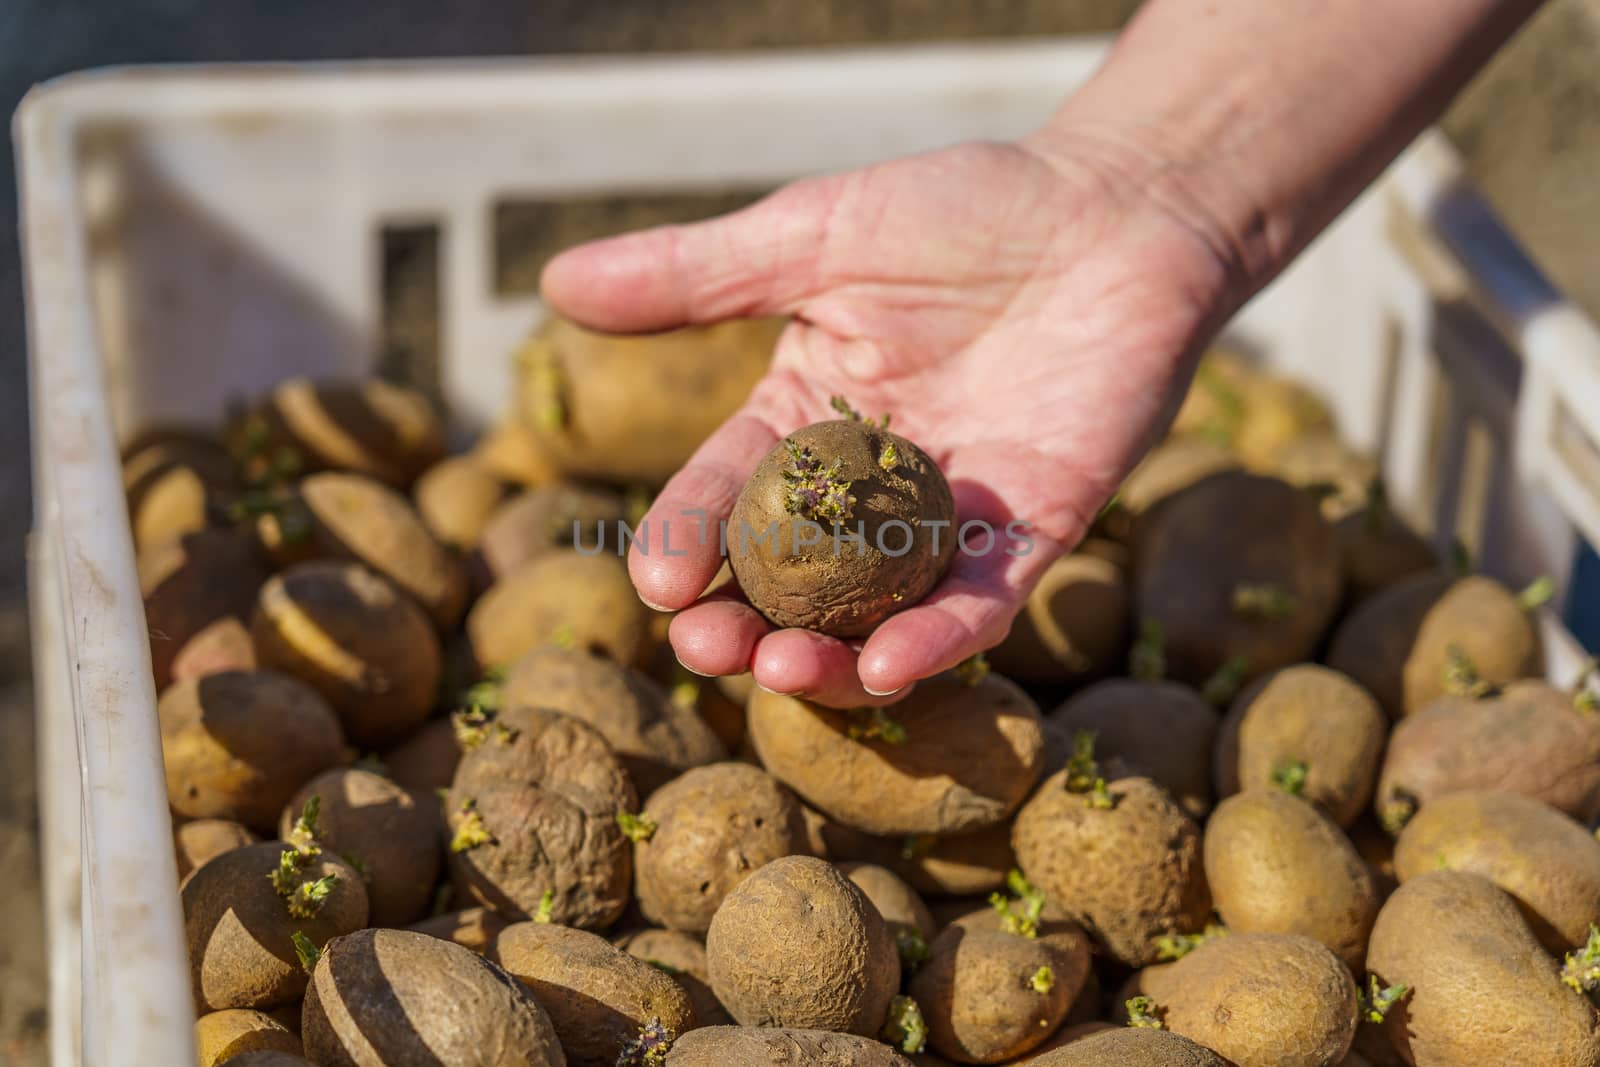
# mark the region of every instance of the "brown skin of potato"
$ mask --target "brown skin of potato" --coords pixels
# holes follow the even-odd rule
[[[1223,720],[1216,739],[1213,765],[1217,796],[1226,797],[1243,790],[1273,789],[1272,774],[1293,761],[1308,765],[1303,796],[1315,803],[1343,828],[1352,824],[1369,805],[1387,737],[1388,721],[1378,703],[1354,681],[1336,671],[1311,663],[1283,669],[1251,685],[1238,695]]]
[[[674,1044],[666,1059],[666,1067],[758,1067],[781,1064],[787,1067],[910,1067],[913,1063],[885,1044],[864,1037],[819,1030],[715,1026],[701,1028],[684,1035]]]
[[[1369,948],[1369,969],[1385,985],[1406,984],[1411,990],[1388,1014],[1383,1025],[1390,1041],[1408,1062],[1416,1064],[1538,1064],[1550,1067],[1591,1067],[1600,1062],[1600,1030],[1592,1003],[1560,982],[1558,962],[1539,945],[1511,898],[1479,875],[1454,871],[1431,871],[1404,882],[1380,911]]]
[[[1467,871],[1486,877],[1514,898],[1534,935],[1557,958],[1585,943],[1590,923],[1600,917],[1600,842],[1580,824],[1538,800],[1512,793],[1464,792],[1437,798],[1421,809],[1403,830],[1395,849],[1395,869],[1402,882],[1439,868]]]
[[[1135,593],[1138,619],[1162,624],[1168,673],[1177,680],[1200,686],[1230,659],[1243,658],[1247,679],[1311,658],[1336,609],[1341,591],[1337,546],[1314,497],[1279,480],[1241,472],[1211,475],[1165,500],[1142,520],[1135,548]],[[1276,587],[1293,599],[1287,617],[1265,618],[1234,611],[1235,589],[1244,584]]]
[[[385,777],[361,769],[345,768],[322,773],[303,785],[281,813],[278,835],[286,841],[307,800],[314,795],[320,798],[317,841],[363,872],[369,900],[370,922],[376,926],[401,926],[419,919],[428,911],[440,873],[439,820],[437,804],[419,801],[413,794]]]
[[[1070,1044],[1096,1034],[1121,1029],[1112,1023],[1096,1020],[1073,1025],[1070,1011],[1068,1018],[1051,1037],[1027,1053],[1007,1062],[1007,1067],[1037,1067],[1041,1063],[1049,1063],[1048,1055]]]
[[[261,832],[273,832],[283,805],[304,780],[348,758],[338,720],[327,704],[313,689],[294,678],[271,671],[222,673],[176,683],[163,692],[157,704],[169,804],[178,814],[193,818],[233,819]]]
[[[261,839],[241,823],[220,819],[205,818],[187,822],[174,828],[174,845],[180,881],[192,871],[211,859],[234,849],[255,843]]]
[[[1201,820],[1212,806],[1210,755],[1218,727],[1218,715],[1194,690],[1179,683],[1120,678],[1103,681],[1077,693],[1046,717],[1049,746],[1047,773],[1062,769],[1070,755],[1077,730],[1088,730],[1095,734],[1094,757],[1105,764],[1117,763],[1131,772],[1147,776],[1164,786],[1189,816]]]
[[[482,669],[507,666],[535,647],[557,643],[597,653],[627,666],[642,662],[648,649],[648,609],[640,602],[628,576],[625,563],[614,554],[582,555],[575,549],[551,549],[491,586],[468,613],[466,626],[476,662]]]
[[[270,574],[254,538],[247,531],[208,529],[157,545],[140,552],[137,562],[150,642],[154,680],[158,692],[171,684],[174,660],[193,637],[223,618],[249,619],[258,590]]]
[[[1460,577],[1431,570],[1400,581],[1361,601],[1334,632],[1326,660],[1329,666],[1342,671],[1369,690],[1393,719],[1412,714],[1445,693],[1445,675],[1452,644],[1466,655],[1482,680],[1496,686],[1539,674],[1543,656],[1536,625],[1517,601],[1517,595],[1494,580],[1481,576]]]
[[[424,793],[449,788],[462,754],[456,738],[454,725],[450,718],[435,718],[427,721],[412,735],[394,746],[383,751],[380,760],[389,778],[397,784],[409,790]]]
[[[561,474],[533,431],[514,418],[507,418],[488,429],[476,443],[470,456],[503,482],[528,487],[551,484],[559,480]]]
[[[217,1067],[222,1063],[234,1064],[238,1056],[257,1050],[275,1051],[298,1056],[302,1050],[301,1040],[294,1032],[264,1013],[248,1009],[226,1009],[201,1015],[197,1020],[194,1027],[199,1067]]]
[[[723,679],[709,679],[690,672],[679,663],[663,633],[657,640],[651,659],[649,674],[653,680],[666,689],[669,699],[681,708],[692,711],[711,728],[727,753],[738,754],[744,744],[746,733],[745,707],[749,695],[736,701],[727,694],[724,687],[718,684]]]
[[[1331,951],[1312,939],[1295,935],[1234,933],[1205,943],[1170,966],[1146,975],[1145,985],[1160,1011],[1167,1029],[1205,1046],[1236,1067],[1325,1067],[1338,1062],[1350,1048],[1357,1025],[1357,988],[1348,970]]]
[[[208,527],[218,518],[239,487],[232,461],[221,445],[209,440],[188,438],[153,443],[131,454],[121,468],[135,546],[141,549]]]
[[[287,846],[280,842],[265,842],[227,852],[194,871],[180,891],[196,1006],[205,1011],[234,1007],[265,1009],[298,999],[305,991],[307,978],[298,961],[290,934],[297,930],[320,946],[333,937],[365,927],[368,916],[367,899],[360,877],[352,868],[326,852],[301,868],[304,881],[334,875],[338,879],[314,917],[290,916],[285,898],[279,896],[269,880]]]
[[[269,449],[287,445],[298,452],[306,470],[346,470],[370,477],[398,489],[406,489],[423,471],[444,457],[445,446],[443,425],[428,399],[416,390],[375,379],[314,382],[298,377],[279,384],[256,412],[268,427]]]
[[[446,458],[429,468],[417,481],[412,490],[412,498],[417,514],[433,537],[441,544],[461,552],[471,551],[478,546],[491,516],[506,497],[505,482],[476,457],[464,455]]]
[[[906,730],[904,744],[849,738],[853,714],[758,689],[748,707],[749,733],[754,749],[769,771],[828,817],[873,834],[959,833],[994,825],[1006,819],[1023,800],[1043,769],[1045,738],[1041,717],[1032,700],[1017,686],[992,672],[972,687],[950,672],[921,682],[905,699],[886,710]]]
[[[665,972],[620,950],[595,934],[557,925],[525,922],[506,927],[497,942],[496,960],[511,974],[528,987],[548,1013],[571,1067],[614,1067],[623,1051],[646,1024],[656,1021],[675,1035],[690,1031],[698,1024],[687,992]]]
[[[1200,829],[1157,783],[1145,778],[1123,778],[1107,784],[1116,806],[1108,810],[1088,807],[1085,795],[1067,791],[1064,771],[1046,780],[1018,814],[1013,830],[1013,844],[1022,873],[1059,909],[1086,929],[1108,954],[1130,967],[1150,963],[1157,957],[1156,939],[1162,936],[1193,933],[1204,927],[1213,906],[1203,873]]]
[[[864,637],[891,615],[917,603],[934,588],[958,552],[956,516],[949,486],[935,463],[921,448],[896,434],[861,421],[841,420],[813,424],[794,431],[762,459],[738,496],[727,524],[727,548],[730,565],[746,600],[776,626],[808,629],[841,638]],[[856,500],[841,527],[847,534],[862,529],[862,547],[835,537],[830,524],[787,511],[785,473],[795,465],[788,451],[789,444],[808,450],[822,467],[841,462],[839,477],[850,482],[849,494]],[[880,455],[892,445],[899,459],[887,472],[879,465]],[[909,542],[908,549],[896,557],[883,549],[898,550]]]
[[[1474,790],[1513,792],[1534,797],[1587,824],[1600,815],[1600,723],[1574,709],[1571,694],[1531,680],[1508,685],[1500,696],[1481,700],[1446,696],[1398,723],[1391,735],[1379,777],[1376,805],[1379,810],[1405,792],[1423,805],[1447,793]]]
[[[306,995],[302,1027],[306,1051],[322,1067],[375,1067],[392,1064],[448,1064],[452,1067],[565,1067],[553,1022],[539,1002],[503,968],[460,946],[413,931],[370,929],[331,941],[314,969]]]
[[[299,677],[323,695],[338,715],[349,740],[363,748],[384,747],[413,733],[432,711],[441,673],[441,652],[432,625],[422,610],[393,584],[359,564],[317,561],[294,565],[262,586],[252,624],[252,634],[262,665]]]
[[[695,1016],[700,1026],[719,1026],[732,1024],[732,1018],[717,1000],[709,984],[709,967],[704,943],[693,935],[671,930],[644,928],[613,939],[614,944],[631,955],[661,969],[670,968],[667,972],[684,990],[693,1005]]]
[[[852,860],[878,864],[893,871],[919,893],[929,897],[958,897],[987,893],[1003,886],[1007,872],[1017,865],[1010,844],[1010,825],[1005,823],[960,835],[882,837],[868,834],[818,816],[822,820],[816,835],[822,847],[812,850],[836,860]]]
[[[1171,1031],[1145,1028],[1112,1028],[1108,1031],[1089,1034],[1047,1055],[1024,1061],[1030,1067],[1228,1067],[1226,1061],[1207,1048]]]
[[[900,965],[893,935],[865,895],[828,862],[809,857],[791,856],[773,861],[740,883],[725,899],[711,922],[706,941],[711,985],[721,1003],[741,1025],[829,1029],[866,1036],[877,1036],[900,982]]]
[[[490,582],[513,572],[544,550],[577,544],[591,551],[597,546],[613,556],[618,552],[620,525],[629,515],[622,495],[605,488],[560,483],[527,490],[501,503],[484,526],[477,556]]]
[[[489,909],[478,907],[444,913],[411,924],[406,929],[452,942],[479,954],[492,956],[499,934],[509,925],[508,921]]]
[[[1273,789],[1241,793],[1220,803],[1206,826],[1204,842],[1205,871],[1217,912],[1231,931],[1305,935],[1332,949],[1355,975],[1361,973],[1366,943],[1380,903],[1369,870],[1341,830],[1307,801]]]
[[[724,897],[746,877],[772,860],[808,851],[807,834],[799,804],[791,794],[762,769],[738,763],[719,763],[690,770],[650,795],[643,812],[658,827],[650,837],[634,844],[635,890],[643,914],[655,924],[704,935]]]
[[[926,904],[912,887],[888,868],[874,864],[857,862],[843,862],[835,864],[839,870],[865,894],[894,932],[903,927],[915,930],[926,941],[931,941],[938,931]]]
[[[546,710],[512,707],[496,719],[515,732],[509,743],[494,735],[464,754],[445,804],[450,833],[454,833],[463,821],[462,807],[469,799],[494,841],[447,854],[451,880],[462,900],[490,907],[511,919],[525,919],[537,912],[544,892],[553,891],[552,921],[585,928],[604,928],[616,920],[627,906],[632,868],[631,846],[616,823],[616,813],[636,810],[637,798],[626,772],[598,731],[575,719]]]
[[[1391,894],[1398,884],[1394,868],[1394,838],[1380,826],[1374,817],[1369,813],[1347,828],[1349,839],[1371,874],[1381,902]]]
[[[1227,447],[1203,436],[1174,435],[1157,444],[1145,457],[1123,483],[1117,494],[1117,507],[1107,514],[1106,523],[1122,533],[1121,539],[1125,541],[1139,518],[1164,499],[1214,474],[1240,468],[1238,457]]]
[[[227,1067],[316,1067],[311,1061],[291,1053],[274,1050],[262,1050],[250,1052],[227,1061]]]
[[[1438,564],[1436,554],[1425,540],[1385,507],[1375,512],[1368,505],[1344,516],[1335,522],[1335,536],[1339,545],[1345,582],[1345,599],[1348,604],[1358,604],[1377,592],[1415,575],[1433,570]]]
[[[1079,684],[1116,672],[1123,664],[1128,650],[1132,599],[1126,574],[1121,566],[1081,549],[1054,562],[1045,573],[1018,614],[1006,639],[986,654],[994,670],[1024,684],[1054,685]]]
[[[199,631],[185,643],[172,660],[171,677],[174,682],[229,671],[255,671],[259,665],[246,620],[230,616],[217,620]]]
[[[997,930],[975,930],[952,925],[929,944],[929,955],[911,980],[910,991],[922,1011],[928,1030],[928,1042],[936,1052],[964,1063],[999,1063],[1032,1050],[1052,1033],[1065,1016],[1087,969],[1087,950],[1083,951],[1075,985],[1059,972],[1047,993],[1038,993],[1029,982],[1041,968],[1059,966],[1059,954],[1046,943]]]
[[[590,331],[552,315],[518,352],[518,414],[542,452],[566,475],[614,483],[660,487],[687,462],[695,449],[741,405],[769,365],[774,345],[786,321],[777,318],[739,320],[642,336],[607,335]]]
[[[508,667],[500,696],[502,706],[525,705],[560,711],[590,724],[606,738],[631,775],[640,794],[648,795],[687,769],[726,760],[728,754],[710,727],[691,709],[673,702],[653,680],[638,672],[581,649],[547,646],[531,650]]]

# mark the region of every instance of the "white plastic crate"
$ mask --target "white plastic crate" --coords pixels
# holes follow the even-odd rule
[[[33,91],[15,117],[22,180],[36,475],[32,569],[55,1063],[141,1066],[192,1062],[191,1008],[144,624],[119,478],[117,439],[152,420],[220,416],[226,401],[294,373],[334,374],[371,368],[380,324],[378,233],[383,226],[424,220],[441,226],[442,391],[464,426],[493,415],[507,391],[510,349],[541,313],[535,300],[493,295],[491,206],[502,198],[763,185],[967,139],[1016,136],[1036,126],[1101,60],[1104,41],[1081,40],[740,56],[558,60],[500,63],[129,69],[76,74]],[[1414,521],[1477,541],[1485,569],[1515,583],[1546,573],[1564,590],[1579,530],[1600,542],[1600,332],[1539,279],[1458,175],[1450,148],[1429,134],[1231,328],[1244,342],[1325,392],[1352,441],[1379,453],[1395,499]],[[1563,682],[1577,669],[1578,649],[1547,613],[1550,673]]]

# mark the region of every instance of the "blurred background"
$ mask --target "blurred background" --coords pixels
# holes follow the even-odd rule
[[[478,0],[449,4],[420,0],[356,3],[335,0],[3,0],[0,4],[0,100],[9,114],[29,85],[78,68],[127,63],[754,49],[1108,32],[1116,29],[1138,6],[1137,0],[585,0]],[[1600,0],[1554,0],[1461,98],[1444,123],[1495,207],[1558,285],[1599,316],[1600,173]],[[0,213],[0,902],[0,1067],[44,1063],[43,931],[38,900],[34,760],[24,584],[24,545],[30,518],[26,360],[14,205]],[[504,216],[499,269],[505,287],[530,286],[549,250],[582,237],[657,221],[662,215],[703,214],[725,209],[726,203],[590,205],[566,218]],[[406,278],[429,273],[429,246],[387,248],[389,283],[401,291],[393,305],[407,310],[389,327],[396,358],[434,329],[426,299],[405,300]],[[0,151],[0,198],[15,203],[14,171],[8,142]]]

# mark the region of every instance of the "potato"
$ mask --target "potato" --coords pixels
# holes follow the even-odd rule
[[[239,488],[231,460],[223,446],[206,438],[190,437],[152,443],[131,454],[123,464],[122,475],[135,546],[141,550],[199,531],[221,519]]]
[[[1091,807],[1089,794],[1068,790],[1069,771],[1063,770],[1045,781],[1019,812],[1013,830],[1013,844],[1021,870],[1061,913],[1079,923],[1109,955],[1129,966],[1140,966],[1157,959],[1159,937],[1198,932],[1210,915],[1212,903],[1204,878],[1200,830],[1161,786],[1143,777],[1122,778],[1108,784],[1111,808]]]
[[[1086,1036],[1044,1056],[1024,1061],[1030,1067],[1227,1067],[1224,1060],[1207,1048],[1169,1030],[1148,1028],[1110,1028]]]
[[[1213,474],[1170,497],[1143,519],[1135,548],[1135,595],[1140,626],[1154,621],[1162,626],[1168,672],[1175,679],[1199,686],[1229,662],[1239,663],[1248,679],[1311,657],[1337,607],[1341,586],[1336,544],[1313,496],[1275,479],[1241,472]]]
[[[1348,827],[1365,810],[1371,798],[1386,739],[1388,722],[1376,700],[1353,680],[1334,670],[1309,663],[1280,670],[1246,688],[1236,697],[1217,734],[1214,762],[1216,793],[1222,798],[1243,790],[1275,788],[1275,778],[1298,778],[1300,795],[1320,806],[1340,827]]]
[[[695,674],[681,665],[663,634],[657,641],[651,657],[649,673],[651,678],[666,689],[670,700],[681,709],[698,715],[720,740],[726,753],[739,754],[744,746],[746,731],[746,706],[748,695],[737,701],[729,697],[724,686],[718,684],[723,679],[711,679]]]
[[[1378,472],[1372,457],[1354,451],[1334,432],[1321,432],[1298,437],[1288,442],[1263,464],[1249,464],[1253,467],[1298,487],[1314,490],[1319,497],[1324,516],[1336,523],[1365,504]]]
[[[623,767],[599,733],[576,719],[547,710],[511,707],[501,713],[481,741],[464,754],[445,803],[453,840],[448,858],[452,882],[464,899],[489,907],[516,920],[539,914],[548,894],[550,920],[584,928],[602,928],[614,922],[627,906],[632,865],[630,844],[617,824],[616,813],[636,810],[636,794]]]
[[[511,925],[502,932],[496,947],[496,960],[531,991],[548,1013],[571,1067],[613,1067],[647,1026],[657,1026],[671,1038],[695,1028],[697,1021],[687,992],[665,972],[620,950],[595,934],[547,923],[525,922]]]
[[[153,674],[157,691],[165,689],[173,679],[173,664],[189,642],[206,629],[226,619],[248,619],[259,587],[268,577],[267,565],[251,535],[230,529],[208,529],[159,544],[139,554],[137,562],[150,642]]]
[[[692,710],[675,703],[647,676],[583,649],[547,646],[530,650],[507,668],[500,696],[501,703],[541,707],[571,715],[598,729],[622,760],[641,795],[655,791],[682,771],[726,759],[728,753],[709,726]]]
[[[1238,469],[1240,465],[1238,458],[1227,446],[1204,436],[1173,435],[1154,446],[1123,483],[1116,494],[1115,505],[1101,518],[1101,525],[1122,541],[1130,540],[1140,519],[1163,500],[1188,487],[1217,473]]]
[[[1247,414],[1245,391],[1246,383],[1264,376],[1264,372],[1246,355],[1227,347],[1218,346],[1207,351],[1197,366],[1190,386],[1174,419],[1173,433],[1198,434],[1220,444],[1230,444]]]
[[[652,831],[634,844],[636,891],[642,913],[655,924],[704,935],[725,896],[746,877],[772,860],[807,851],[806,832],[800,806],[791,793],[761,769],[740,763],[719,763],[692,769],[658,789],[645,804],[642,821]]]
[[[176,683],[163,692],[157,704],[169,804],[175,812],[186,817],[232,819],[264,833],[273,830],[283,805],[307,778],[348,759],[339,723],[330,707],[314,690],[294,678],[270,671],[222,673]]]
[[[835,864],[841,872],[862,891],[898,937],[901,930],[912,931],[924,941],[930,941],[937,934],[937,928],[926,904],[913,888],[888,868],[873,864],[850,861]]]
[[[304,470],[345,470],[362,474],[399,489],[407,488],[421,472],[442,458],[445,446],[443,425],[428,399],[416,390],[376,379],[314,382],[300,377],[280,383],[253,413],[233,429],[231,445],[247,460],[292,449]]]
[[[964,1063],[998,1063],[1027,1052],[1047,1038],[1062,1022],[1089,966],[1087,944],[1082,945],[1074,975],[1061,974],[1062,956],[1045,942],[994,929],[973,929],[953,924],[928,945],[928,957],[911,979],[910,992],[922,1011],[928,1030],[928,1043],[935,1051]]]
[[[706,943],[711,984],[720,1002],[741,1025],[823,1029],[869,1036],[878,1035],[899,985],[900,967],[893,935],[865,895],[829,863],[811,857],[793,856],[769,862],[729,892],[712,920]]]
[[[479,545],[479,557],[491,581],[514,572],[538,554],[552,548],[578,545],[593,554],[597,550],[616,556],[623,543],[619,525],[629,517],[626,503],[619,493],[603,488],[561,483],[531,488],[509,499],[496,509],[484,527]]]
[[[1393,857],[1395,841],[1393,836],[1381,826],[1376,818],[1370,812],[1346,828],[1350,841],[1362,858],[1372,876],[1381,902],[1399,885],[1394,868]]]
[[[698,1029],[682,1036],[674,1045],[665,1062],[668,1067],[756,1067],[781,1064],[787,1067],[910,1067],[911,1062],[887,1045],[863,1037],[818,1030],[714,1026]]]
[[[749,392],[765,372],[785,319],[740,320],[646,336],[603,335],[552,315],[518,352],[517,410],[541,451],[565,474],[615,483],[660,486],[681,468],[701,442],[742,404]]]
[[[605,656],[626,666],[640,663],[647,648],[648,610],[636,596],[624,562],[614,555],[583,555],[575,549],[551,549],[492,585],[467,614],[467,629],[477,664],[484,669],[508,665],[530,650],[545,644],[559,644]]]
[[[1247,465],[1255,469],[1272,470],[1280,463],[1283,453],[1293,442],[1309,437],[1332,437],[1333,418],[1325,403],[1307,386],[1289,379],[1270,375],[1259,375],[1244,379],[1239,385],[1243,395],[1245,416],[1233,436],[1232,445]]]
[[[180,881],[192,871],[218,855],[256,842],[260,839],[244,825],[229,820],[205,818],[184,823],[173,828],[174,845]]]
[[[1214,1051],[1225,1061],[1237,1067],[1332,1067],[1348,1052],[1357,1024],[1357,990],[1351,975],[1332,952],[1309,937],[1263,933],[1235,933],[1206,942],[1171,965],[1146,974],[1145,985],[1166,1028]]]
[[[1483,876],[1514,898],[1535,937],[1556,956],[1585,944],[1590,924],[1600,919],[1600,843],[1583,826],[1538,800],[1508,792],[1464,792],[1446,795],[1430,802],[1407,824],[1395,846],[1395,870],[1402,882],[1436,869],[1463,870]]]
[[[228,616],[216,620],[196,633],[187,641],[172,659],[170,673],[173,682],[229,671],[255,671],[259,666],[247,619]]]
[[[923,681],[903,700],[880,713],[831,709],[758,689],[748,707],[749,737],[762,763],[777,778],[831,818],[873,834],[944,834],[975,830],[1001,822],[1015,810],[1042,773],[1045,735],[1038,709],[1020,688],[992,672],[973,685],[951,672]]]
[[[1379,905],[1371,874],[1341,830],[1307,801],[1276,790],[1255,790],[1233,796],[1219,803],[1206,826],[1204,840],[1205,871],[1217,912],[1231,932],[1302,934],[1330,948],[1356,974],[1361,974],[1367,939]]]
[[[1358,604],[1335,631],[1325,662],[1346,674],[1370,691],[1393,719],[1412,714],[1446,692],[1452,648],[1465,658],[1478,678],[1492,686],[1539,674],[1543,656],[1537,629],[1518,596],[1494,580],[1483,576],[1460,577],[1431,570],[1394,583]]]
[[[540,442],[535,432],[515,417],[503,419],[487,429],[474,446],[471,456],[504,483],[529,487],[555,483],[561,476],[546,448]]]
[[[566,1067],[555,1029],[542,1004],[499,966],[458,945],[410,930],[369,929],[330,941],[313,970],[303,1011],[303,1032],[306,1051],[318,1065],[448,1064],[452,1067]]]
[[[382,752],[380,760],[389,778],[403,788],[421,793],[428,793],[447,788],[452,780],[461,755],[452,720],[447,717],[430,719],[409,737]]]
[[[418,480],[412,489],[412,498],[416,511],[426,528],[440,544],[464,552],[477,548],[492,515],[506,497],[505,482],[480,459],[466,455],[449,457],[433,465]]]
[[[489,909],[478,907],[449,912],[412,923],[407,929],[449,941],[482,955],[492,956],[499,934],[509,925],[507,921]]]
[[[1006,639],[986,654],[993,668],[1005,676],[1026,684],[1059,685],[1084,683],[1117,671],[1124,661],[1128,649],[1131,596],[1125,568],[1080,546],[1074,553],[1061,557],[1049,567],[1016,617]]]
[[[193,871],[180,891],[195,1000],[202,1012],[228,1008],[268,1008],[295,1000],[305,992],[307,977],[297,958],[292,935],[298,931],[316,945],[366,926],[368,915],[367,897],[358,873],[329,852],[305,860],[299,868],[295,886],[318,886],[311,900],[301,902],[278,894],[273,877],[289,847],[280,842],[266,842],[229,851]],[[291,914],[291,906],[304,914]]]
[[[671,930],[644,928],[613,939],[613,943],[631,955],[669,974],[684,990],[689,997],[698,1023],[702,1026],[718,1026],[731,1024],[732,1019],[717,999],[709,984],[709,968],[705,945],[693,935]]]
[[[1045,718],[1049,745],[1048,769],[1052,773],[1066,765],[1079,731],[1093,733],[1095,758],[1151,778],[1165,787],[1190,817],[1202,819],[1212,804],[1210,755],[1218,726],[1218,715],[1194,689],[1177,683],[1120,678],[1103,681],[1077,693]]]
[[[216,1067],[221,1064],[238,1062],[236,1058],[246,1053],[260,1050],[281,1052],[298,1056],[302,1049],[301,1041],[294,1032],[264,1013],[248,1009],[225,1009],[201,1015],[196,1021],[194,1029],[199,1067]]]
[[[439,642],[425,613],[390,582],[360,564],[320,561],[298,564],[273,577],[261,588],[251,631],[262,665],[296,676],[320,692],[337,713],[348,737],[362,747],[381,747],[407,737],[430,715],[442,672]]]
[[[1454,871],[1430,871],[1404,882],[1385,904],[1374,927],[1368,957],[1370,972],[1381,986],[1405,985],[1407,993],[1387,1014],[1383,1028],[1406,1061],[1419,1067],[1453,1064],[1536,1064],[1560,1067],[1600,1064],[1600,1029],[1593,1005],[1561,982],[1558,964],[1540,946],[1511,899],[1480,875]]]
[[[1513,792],[1539,799],[1587,824],[1600,817],[1600,722],[1575,710],[1572,696],[1538,681],[1512,683],[1498,697],[1476,700],[1464,697],[1443,697],[1398,723],[1392,732],[1379,777],[1376,805],[1389,826],[1397,827],[1411,811],[1446,793],[1474,790]]]
[[[275,1050],[260,1050],[246,1053],[227,1061],[227,1067],[315,1067],[311,1061],[292,1053]]]
[[[1346,582],[1345,597],[1347,603],[1353,605],[1402,580],[1434,569],[1439,562],[1430,544],[1389,509],[1382,496],[1381,483],[1374,482],[1369,498],[1364,506],[1338,519],[1334,526]]]
[[[1016,865],[1010,842],[1011,830],[1009,822],[963,834],[937,836],[922,834],[880,838],[825,819],[819,829],[821,851],[834,860],[859,861],[881,865],[893,871],[919,893],[931,896],[962,896],[987,893],[1004,885],[1007,872]]]
[[[331,850],[362,874],[369,900],[370,921],[376,926],[401,926],[421,918],[429,908],[440,870],[438,805],[420,801],[401,786],[380,775],[362,769],[342,768],[320,774],[303,785],[281,813],[278,836],[287,840],[311,797],[319,798],[314,836],[323,847]]]

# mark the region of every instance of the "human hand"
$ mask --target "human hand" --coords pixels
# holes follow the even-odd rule
[[[684,556],[632,551],[628,566],[641,596],[650,605],[675,612],[669,635],[680,662],[700,674],[751,672],[762,687],[842,707],[886,702],[914,683],[999,642],[1043,569],[1077,542],[1128,469],[1169,419],[1199,350],[1228,309],[1231,267],[1227,239],[1175,206],[1159,160],[1108,139],[1057,134],[1013,144],[970,144],[788,186],[748,209],[703,223],[659,228],[583,245],[552,260],[542,282],[551,305],[587,326],[614,331],[654,330],[743,316],[792,314],[765,380],[663,490],[644,519],[651,529],[667,527]],[[722,562],[716,537],[696,539],[699,523],[725,520],[753,467],[786,433],[835,416],[829,403],[836,394],[870,417],[892,413],[895,431],[921,445],[942,466],[954,493],[959,522],[982,519],[999,531],[1014,519],[1032,523],[1033,551],[1008,556],[1004,537],[985,555],[957,553],[945,578],[926,599],[886,620],[862,643],[801,630],[776,630],[734,592],[705,593]]]

